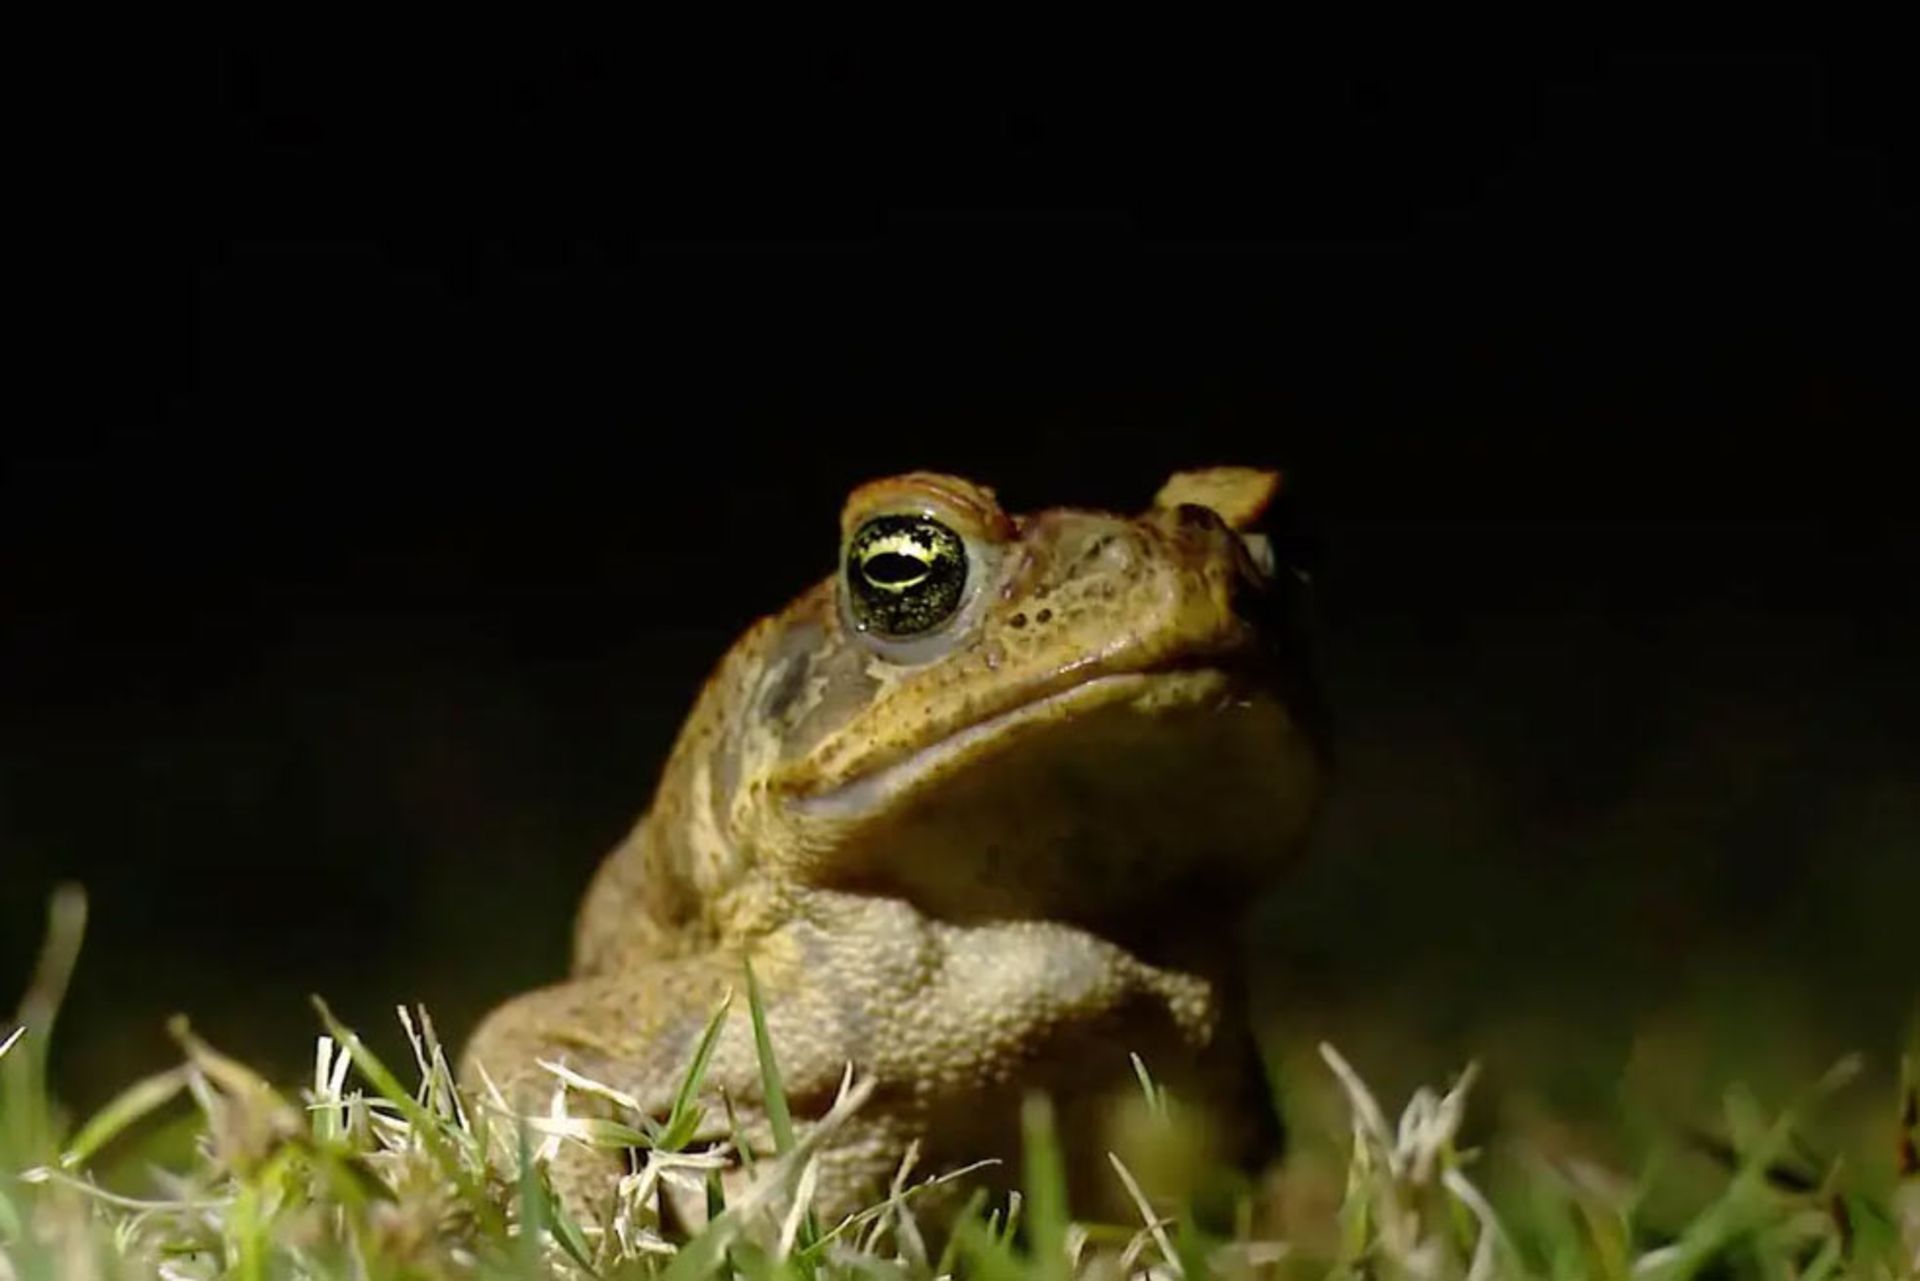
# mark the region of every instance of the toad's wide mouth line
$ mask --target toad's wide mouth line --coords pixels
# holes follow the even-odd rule
[[[1083,712],[1133,699],[1153,686],[1179,680],[1197,682],[1213,695],[1233,685],[1232,671],[1224,665],[1180,665],[1097,674],[970,723],[901,758],[823,792],[795,797],[791,804],[796,812],[814,818],[850,817],[868,812],[964,755],[988,738],[1019,733],[1021,727],[1053,720],[1062,710]]]

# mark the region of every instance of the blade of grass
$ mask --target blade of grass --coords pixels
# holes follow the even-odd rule
[[[1043,1094],[1027,1094],[1021,1107],[1021,1122],[1028,1229],[1037,1276],[1044,1281],[1066,1281],[1068,1273],[1067,1242],[1068,1217],[1064,1161],[1056,1129],[1051,1101]]]
[[[751,1019],[762,1080],[764,1101],[777,1152],[784,1158],[795,1149],[795,1133],[766,1018],[764,1003],[750,959],[743,957]],[[815,1274],[810,1252],[820,1237],[820,1229],[812,1208],[807,1206],[796,1239],[800,1254],[791,1262],[804,1278],[810,1278]]]
[[[1149,1110],[1154,1117],[1164,1120],[1166,1116],[1166,1100],[1165,1093],[1153,1079],[1144,1061],[1138,1053],[1130,1053],[1131,1064]]]
[[[56,1121],[47,1086],[47,1056],[51,1033],[74,973],[85,935],[88,912],[86,895],[78,886],[69,884],[58,887],[49,899],[46,932],[29,982],[14,1018],[19,1027],[8,1038],[9,1053],[0,1058],[0,1164],[18,1168],[52,1161],[58,1141]]]
[[[984,1281],[1034,1281],[1034,1277],[1047,1275],[1043,1269],[1031,1266],[1016,1255],[1011,1242],[1011,1232],[1001,1228],[997,1210],[983,1218],[975,1214],[957,1222],[938,1276],[946,1277],[958,1274]],[[984,1202],[986,1193],[982,1190],[979,1202]]]
[[[1185,1268],[1165,1230],[1165,1225],[1155,1212],[1142,1187],[1118,1155],[1109,1151],[1108,1159],[1142,1218],[1145,1230],[1160,1250],[1162,1258],[1177,1276],[1186,1276]]]
[[[706,1025],[691,1062],[683,1076],[658,1141],[659,1146],[668,1151],[680,1151],[690,1142],[703,1114],[695,1103],[700,1085],[703,1081],[731,1004],[732,994],[730,989],[723,998]],[[763,1021],[756,1025],[756,1037]]]
[[[1847,1059],[1828,1072],[1796,1105],[1781,1112],[1771,1124],[1763,1123],[1745,1090],[1729,1090],[1728,1105],[1736,1132],[1753,1131],[1741,1148],[1742,1165],[1718,1200],[1699,1215],[1671,1245],[1643,1256],[1634,1269],[1635,1275],[1665,1281],[1683,1281],[1700,1273],[1740,1241],[1748,1240],[1778,1213],[1769,1199],[1771,1188],[1768,1172],[1788,1146],[1800,1113],[1814,1100],[1840,1087],[1858,1071],[1857,1060]]]
[[[70,1143],[60,1158],[60,1165],[67,1169],[75,1168],[131,1126],[173,1100],[186,1087],[187,1071],[184,1067],[177,1067],[147,1077],[124,1090],[94,1114]]]
[[[0,1190],[0,1246],[17,1242],[24,1236],[24,1225],[20,1213],[4,1190]]]
[[[49,901],[47,932],[32,977],[18,1009],[17,1020],[20,1024],[37,1029],[43,1037],[50,1033],[55,1017],[63,1002],[83,944],[88,914],[88,902],[84,892],[78,885],[64,884],[55,890]]]
[[[979,1228],[980,1212],[990,1195],[985,1187],[975,1187],[968,1197],[954,1221],[954,1226],[934,1267],[933,1276],[943,1277],[952,1276],[963,1244],[962,1229],[966,1224]]]
[[[539,1134],[573,1139],[595,1147],[607,1149],[650,1148],[653,1144],[650,1136],[623,1123],[596,1117],[556,1116],[529,1115],[515,1118],[529,1129]]]
[[[763,1000],[750,959],[743,960],[749,997],[750,1013],[761,1074],[765,1106],[777,1153],[784,1155],[794,1147],[794,1133],[789,1109],[768,1028]]]
[[[542,1239],[547,1225],[546,1212],[547,1205],[532,1156],[530,1130],[523,1120],[517,1131],[516,1142],[520,1176],[517,1189],[520,1211],[519,1235],[516,1244],[516,1257],[522,1273],[530,1277],[538,1275],[542,1264]]]

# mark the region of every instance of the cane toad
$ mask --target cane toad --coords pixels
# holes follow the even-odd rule
[[[1091,1124],[1090,1100],[1130,1077],[1129,1050],[1141,1053],[1157,1075],[1232,1114],[1250,1088],[1233,927],[1249,899],[1299,845],[1321,790],[1322,751],[1293,619],[1298,582],[1254,527],[1279,484],[1273,473],[1222,467],[1171,476],[1149,509],[1134,517],[1071,508],[1010,515],[987,487],[924,472],[864,484],[844,504],[838,572],[744,633],[704,688],[668,760],[650,808],[597,872],[579,915],[572,977],[495,1009],[467,1045],[465,1079],[481,1064],[521,1111],[543,1112],[557,1082],[536,1060],[560,1061],[664,1114],[706,1021],[752,959],[797,1126],[828,1108],[849,1062],[877,1091],[823,1156],[818,1206],[837,1214],[882,1188],[910,1141],[922,1143],[922,1171],[1011,1149],[1019,1094],[1037,1086],[1060,1098],[1069,1145]],[[726,1092],[757,1147],[769,1134],[749,1020],[737,1009],[723,1030],[706,1082]],[[555,1164],[556,1185],[576,1208],[595,1204],[621,1166],[579,1147]]]

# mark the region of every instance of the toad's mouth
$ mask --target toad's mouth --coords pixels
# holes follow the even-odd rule
[[[1128,708],[1146,717],[1187,711],[1226,710],[1246,703],[1249,688],[1245,673],[1228,666],[1171,666],[1094,674],[972,722],[911,753],[821,791],[794,797],[790,805],[797,814],[817,820],[851,819],[874,812],[966,768],[971,763],[1011,751],[1032,737],[1078,723],[1096,712]]]

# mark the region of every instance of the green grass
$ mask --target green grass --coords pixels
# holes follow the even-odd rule
[[[321,1026],[311,1078],[297,1091],[278,1087],[174,1022],[180,1065],[136,1083],[79,1125],[62,1115],[47,1086],[47,1046],[84,933],[85,900],[65,891],[54,902],[46,947],[14,1025],[0,1025],[0,1278],[547,1278],[856,1278],[900,1281],[956,1275],[1006,1281],[1200,1277],[1668,1279],[1730,1277],[1799,1280],[1920,1277],[1920,1093],[1909,1061],[1898,1097],[1885,1100],[1884,1151],[1811,1163],[1799,1137],[1803,1120],[1853,1084],[1853,1064],[1843,1063],[1772,1115],[1735,1090],[1714,1130],[1676,1139],[1677,1148],[1709,1149],[1722,1171],[1716,1187],[1678,1223],[1653,1212],[1669,1162],[1626,1173],[1545,1146],[1527,1147],[1497,1184],[1481,1182],[1486,1162],[1462,1143],[1475,1075],[1471,1067],[1443,1089],[1418,1089],[1395,1119],[1338,1052],[1321,1046],[1318,1068],[1344,1104],[1339,1134],[1308,1135],[1304,1150],[1339,1151],[1335,1194],[1278,1216],[1246,1202],[1231,1235],[1208,1235],[1179,1206],[1152,1204],[1135,1172],[1114,1159],[1112,1174],[1140,1211],[1137,1221],[1108,1225],[1074,1219],[1048,1101],[1034,1095],[1023,1112],[1022,1192],[1000,1201],[976,1187],[958,1214],[926,1215],[928,1181],[904,1166],[885,1199],[841,1223],[820,1222],[808,1200],[818,1150],[867,1101],[871,1084],[851,1075],[827,1118],[802,1129],[787,1117],[777,1059],[750,975],[743,975],[777,1142],[731,1201],[718,1176],[733,1146],[695,1138],[711,1132],[699,1080],[728,1006],[717,1009],[666,1118],[644,1116],[620,1092],[573,1075],[556,1081],[558,1098],[595,1095],[596,1115],[512,1116],[498,1099],[456,1090],[445,1049],[424,1011],[400,1011],[412,1062],[397,1070],[316,1001]],[[640,1153],[605,1222],[576,1223],[555,1200],[544,1176],[545,1159],[567,1142],[634,1148]],[[1179,1127],[1181,1106],[1137,1063],[1146,1113],[1156,1125]],[[941,1175],[943,1204],[970,1175]],[[1312,1170],[1288,1168],[1278,1179],[1310,1186]]]

